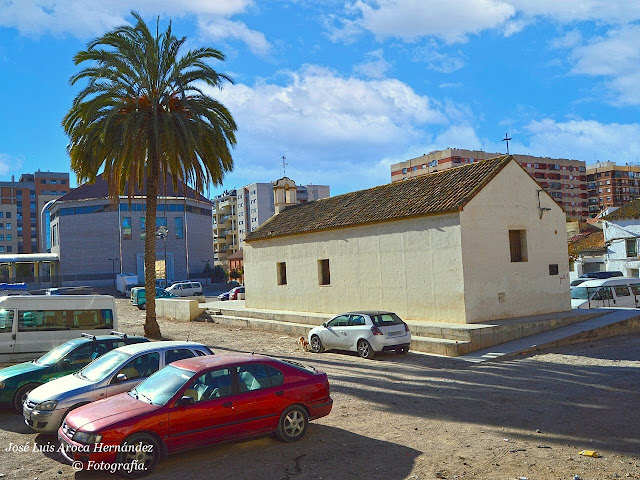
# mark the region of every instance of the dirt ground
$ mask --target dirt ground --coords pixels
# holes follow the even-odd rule
[[[330,415],[312,423],[303,441],[287,445],[270,438],[211,447],[174,455],[160,465],[150,479],[290,480],[295,479],[517,479],[525,477],[531,480],[640,478],[640,335],[613,338],[485,364],[469,364],[458,360],[412,353],[402,356],[380,355],[374,360],[363,360],[353,354],[331,352],[315,355],[296,348],[295,337],[206,323],[161,322],[162,333],[167,339],[199,341],[213,348],[217,354],[240,351],[265,353],[306,362],[328,373],[335,405]],[[100,472],[74,472],[57,453],[33,452],[34,445],[41,450],[57,446],[56,438],[32,434],[17,414],[0,410],[0,476],[9,479],[94,479],[114,477]],[[141,334],[144,315],[125,300],[118,300],[120,330]],[[578,456],[581,450],[596,450],[602,458]],[[28,452],[6,452],[10,445],[27,447]]]

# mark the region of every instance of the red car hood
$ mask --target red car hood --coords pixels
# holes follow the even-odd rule
[[[126,393],[122,393],[114,396],[85,405],[71,411],[67,416],[65,421],[71,428],[78,429],[89,432],[98,431],[114,423],[129,419],[141,414],[148,413],[163,407],[159,405],[154,405],[138,400]]]

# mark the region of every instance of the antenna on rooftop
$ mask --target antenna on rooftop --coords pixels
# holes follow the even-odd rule
[[[283,176],[284,178],[286,175],[286,166],[289,164],[285,162],[286,158],[284,155],[280,158],[282,158],[282,162]]]
[[[506,142],[507,151],[507,155],[509,155],[509,141],[513,139],[507,136],[509,135],[506,132],[505,134],[505,138],[504,138],[501,140]]]

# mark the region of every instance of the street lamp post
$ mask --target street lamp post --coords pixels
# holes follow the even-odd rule
[[[112,273],[114,281],[114,285],[116,285],[115,270],[115,262],[119,260],[118,256],[114,258],[108,258],[108,260],[112,262]]]

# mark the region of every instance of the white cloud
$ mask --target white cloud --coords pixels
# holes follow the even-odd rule
[[[582,44],[583,39],[580,31],[576,29],[567,32],[564,36],[553,39],[550,43],[550,47],[556,49],[569,49],[574,48]]]
[[[384,58],[384,54],[382,49],[377,49],[379,50],[372,51],[367,54],[367,61],[354,66],[354,71],[370,78],[384,78],[388,69],[392,66]]]
[[[564,23],[570,23],[578,21],[596,21],[609,24],[621,24],[640,19],[640,3],[633,1],[589,0],[508,0],[518,11],[532,17],[543,17]]]
[[[452,148],[475,149],[480,149],[483,143],[477,135],[473,127],[469,126],[452,125],[443,132],[436,136],[435,141],[436,149]]]
[[[449,107],[417,93],[408,85],[396,79],[363,79],[341,76],[333,71],[316,66],[306,66],[296,72],[288,72],[283,86],[262,81],[252,85],[239,84],[227,86],[222,91],[207,90],[228,107],[238,123],[238,148],[236,152],[236,171],[225,180],[225,186],[240,186],[243,177],[250,183],[256,181],[268,181],[280,174],[278,160],[284,154],[290,163],[286,171],[297,181],[329,183],[339,191],[348,191],[389,181],[389,170],[377,166],[382,159],[403,151],[410,145],[427,143],[431,131],[445,129],[449,122],[446,111]],[[270,165],[270,176],[263,170],[265,163]]]
[[[477,33],[483,30],[497,27],[515,14],[515,9],[506,2],[498,0],[358,0],[350,6],[359,13],[359,24],[379,37],[399,37],[406,41],[412,41],[422,37],[431,36],[438,37],[448,42],[464,41],[468,34]]]
[[[464,61],[462,52],[459,51],[455,54],[441,53],[436,42],[432,41],[428,44],[414,49],[411,55],[412,61],[425,63],[431,70],[437,71],[443,73],[451,73],[463,67],[465,62]]]
[[[640,56],[640,25],[629,25],[612,30],[604,37],[596,37],[585,45],[576,45],[569,56],[573,64],[572,73],[593,76],[600,76],[606,78],[608,86],[614,94],[616,103],[634,105],[640,104]]]
[[[261,55],[267,55],[271,49],[271,45],[266,39],[263,33],[250,29],[242,22],[220,18],[209,20],[199,20],[198,25],[201,36],[207,39],[218,41],[225,41],[229,39],[237,39],[245,43],[254,54]]]
[[[537,155],[579,159],[591,164],[596,158],[600,161],[613,160],[619,164],[623,164],[628,161],[636,162],[640,154],[640,124],[636,123],[627,124],[611,123],[602,123],[597,121],[580,119],[561,122],[546,118],[538,121],[530,122],[526,129],[529,134],[528,150]]]
[[[177,2],[173,0],[132,0],[128,2],[96,0],[0,0],[0,26],[17,28],[22,34],[36,36],[44,34],[71,34],[80,38],[101,33],[107,29],[125,23],[130,10],[137,10],[143,15],[159,15],[180,16],[194,14],[226,17],[243,12],[254,1],[250,0],[191,0],[187,2]]]
[[[23,163],[21,159],[13,157],[9,155],[4,153],[0,153],[0,175],[6,175],[11,172],[14,172],[20,169]]]
[[[347,39],[351,42],[360,31],[367,30],[379,38],[395,37],[409,42],[428,37],[436,37],[450,43],[465,41],[468,36],[492,29],[500,29],[506,37],[519,32],[537,19],[546,19],[565,24],[583,21],[592,21],[607,25],[623,25],[640,19],[640,2],[633,1],[589,0],[356,0],[347,4],[343,18],[332,16],[330,24],[330,37],[335,41]]]

